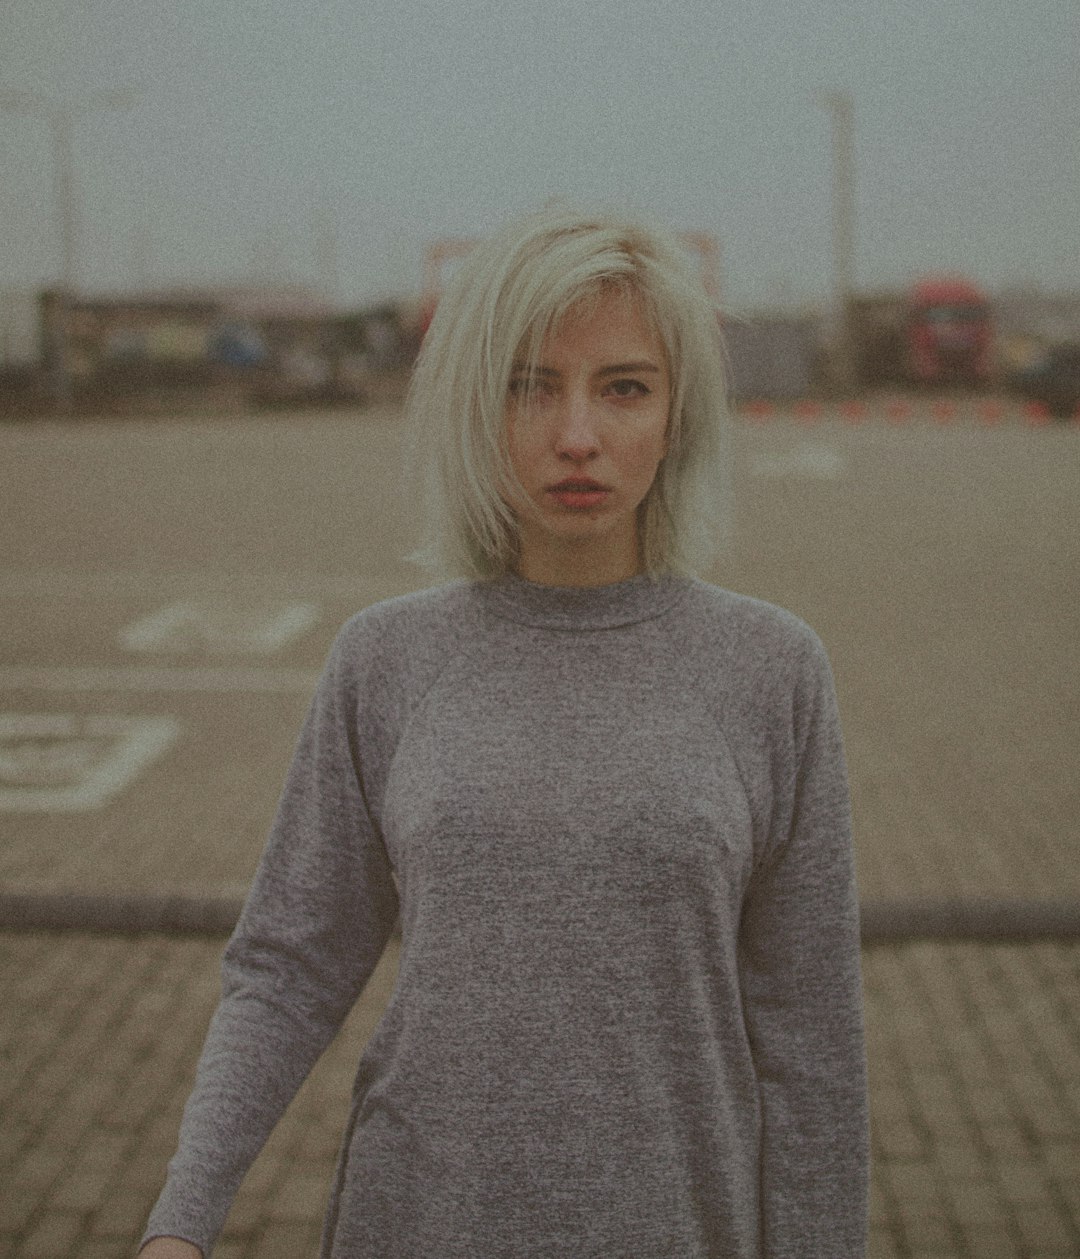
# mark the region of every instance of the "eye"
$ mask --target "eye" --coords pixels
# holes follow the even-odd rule
[[[642,381],[631,378],[618,378],[610,382],[607,387],[607,392],[620,399],[647,397],[652,392]]]

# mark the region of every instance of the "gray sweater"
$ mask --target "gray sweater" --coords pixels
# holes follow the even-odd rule
[[[694,580],[638,577],[604,588],[553,589],[510,577],[493,582],[458,583],[373,605],[350,620],[337,636],[295,752],[265,853],[223,964],[223,995],[208,1034],[169,1175],[146,1232],[188,1238],[209,1254],[242,1177],[372,972],[401,911],[403,938],[398,980],[389,1006],[361,1058],[321,1254],[348,1259],[851,1259],[864,1253],[868,1162],[866,1090],[857,919],[846,777],[831,674],[818,637],[793,614]]]

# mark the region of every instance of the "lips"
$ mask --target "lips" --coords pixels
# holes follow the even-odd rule
[[[555,492],[565,491],[574,492],[585,492],[603,490],[607,488],[599,482],[590,478],[567,478],[557,484],[548,488]]]
[[[610,492],[608,487],[590,478],[571,477],[549,487],[547,492],[563,507],[571,509],[585,509],[595,507],[601,504]]]

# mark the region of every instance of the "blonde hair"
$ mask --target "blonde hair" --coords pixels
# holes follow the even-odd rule
[[[726,481],[722,459],[728,412],[723,362],[716,311],[679,239],[661,229],[641,227],[606,215],[584,215],[563,207],[551,207],[507,227],[468,253],[440,301],[417,360],[407,404],[411,440],[406,462],[411,481],[423,484],[424,542],[412,558],[441,577],[485,578],[501,575],[516,566],[517,524],[504,494],[516,484],[505,441],[506,396],[514,364],[523,357],[535,364],[548,331],[578,302],[612,286],[633,294],[665,347],[671,380],[671,414],[667,451],[638,514],[643,561],[647,573],[698,573],[718,546],[723,528]]]

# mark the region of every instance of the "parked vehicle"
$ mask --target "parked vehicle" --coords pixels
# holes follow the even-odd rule
[[[850,313],[850,326],[861,383],[869,385],[953,385],[982,386],[989,382],[992,372],[993,323],[987,298],[973,282],[958,276],[931,276],[918,280],[907,291],[865,295],[854,298]]]
[[[920,384],[945,383],[980,385],[988,382],[992,368],[991,359],[993,327],[987,298],[975,284],[959,277],[938,277],[921,280],[911,288],[908,330],[908,357],[913,380]]]
[[[1013,382],[1029,400],[1042,403],[1052,415],[1061,418],[1080,417],[1080,342],[1066,342],[1047,347],[1043,354]]]

